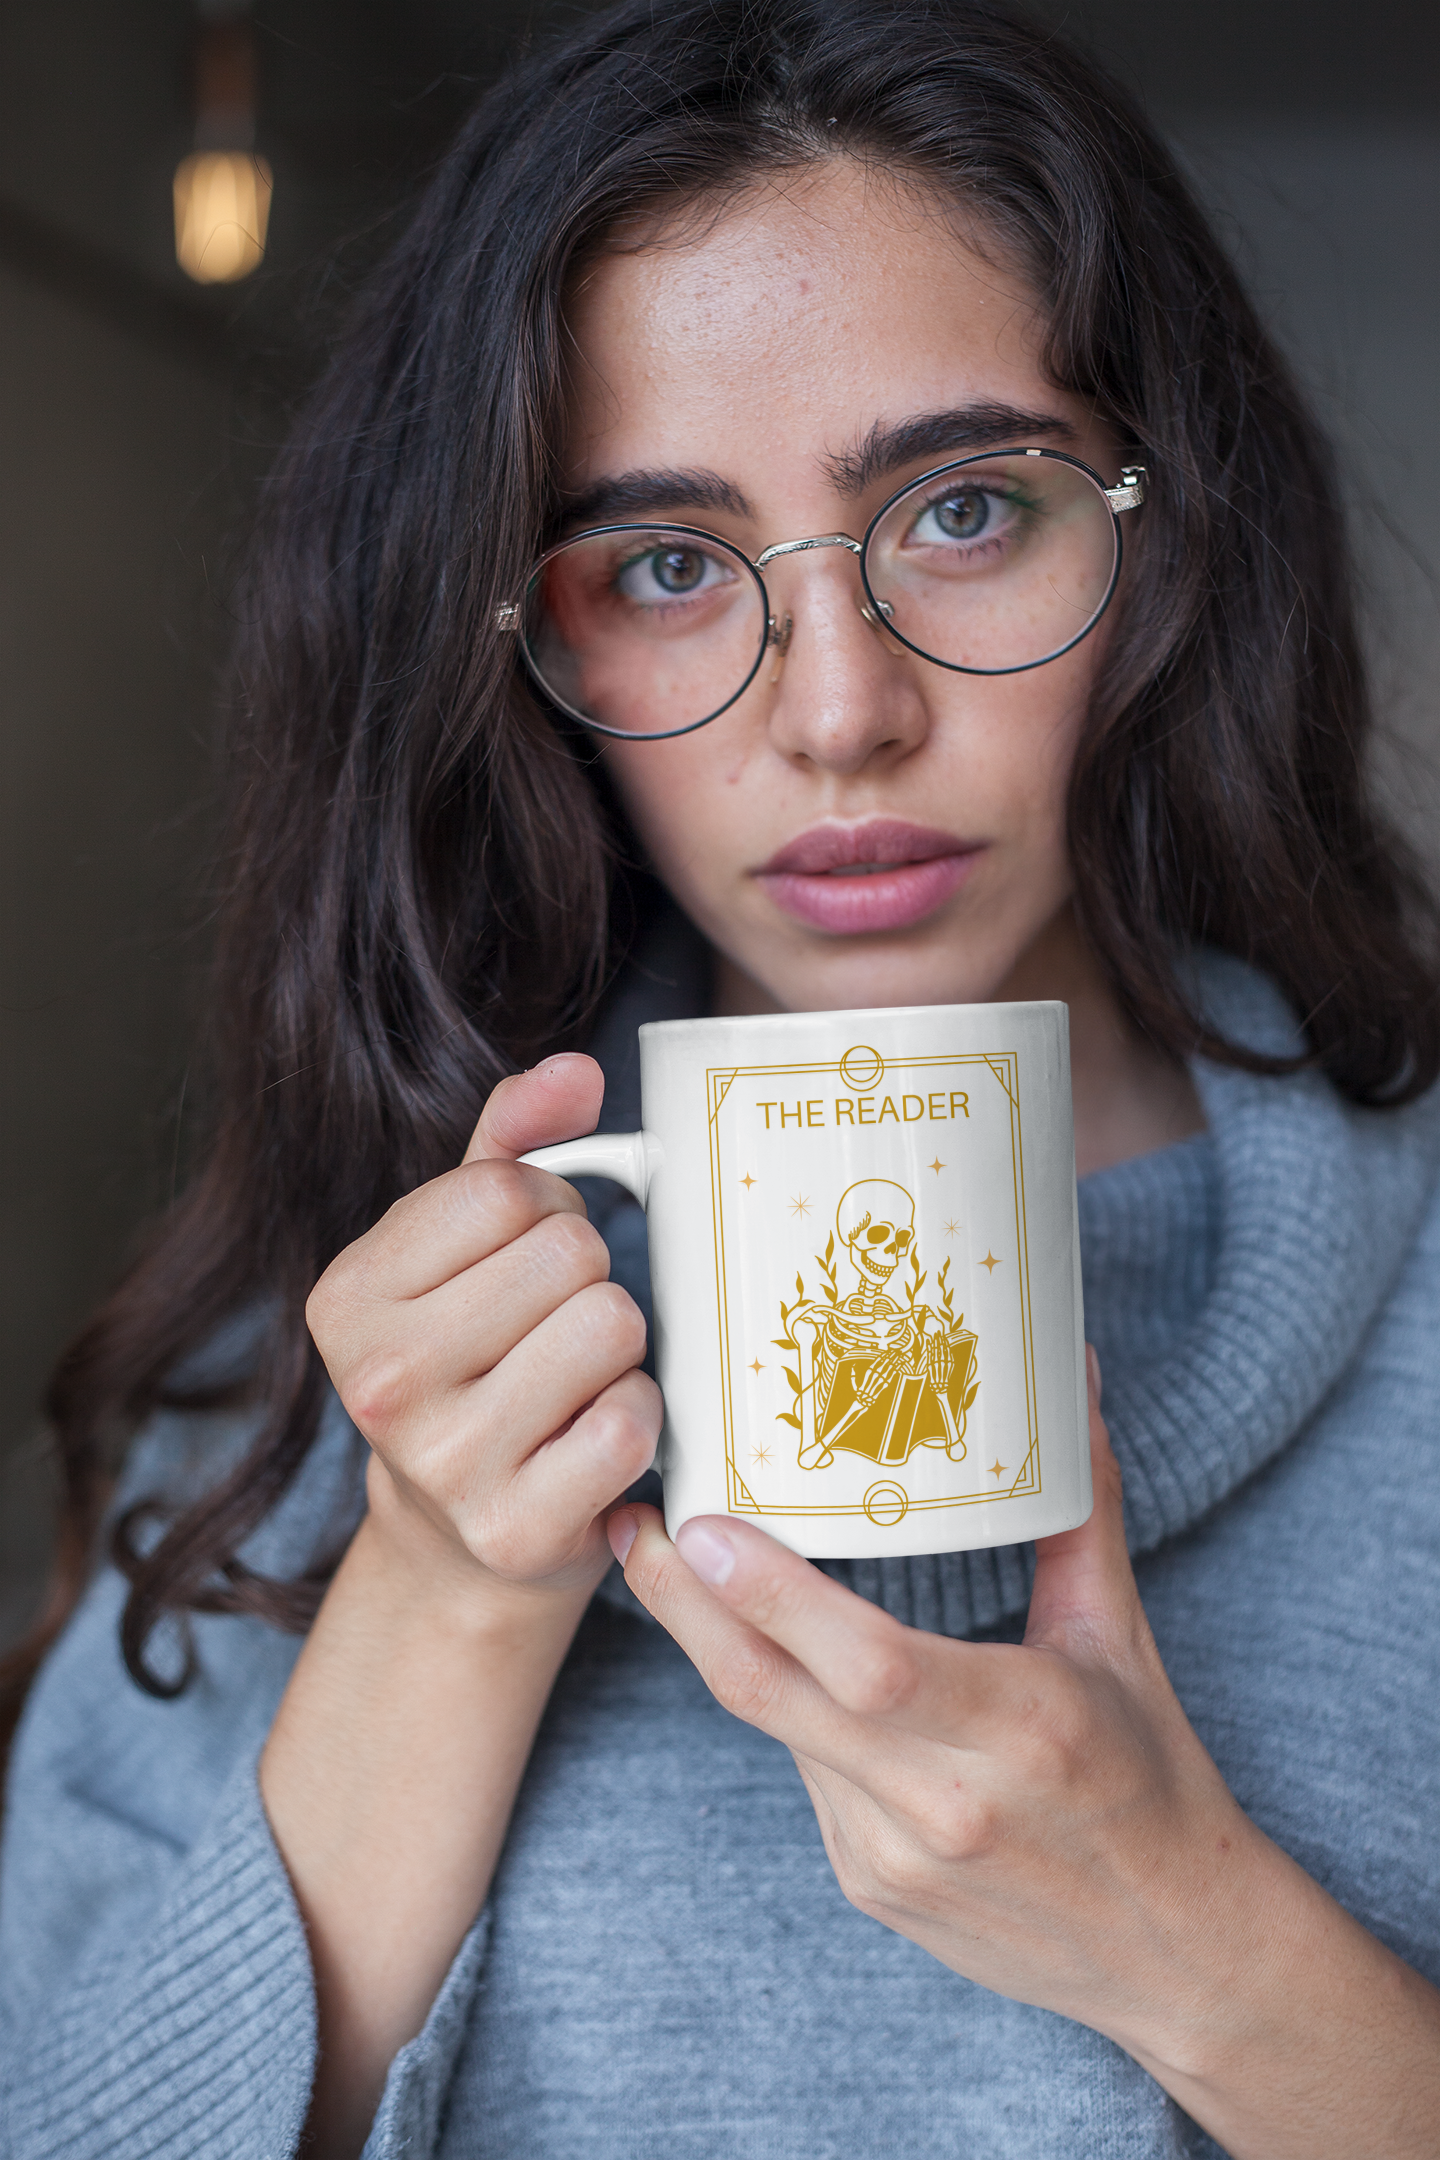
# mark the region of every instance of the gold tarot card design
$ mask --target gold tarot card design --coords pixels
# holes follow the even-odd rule
[[[891,1526],[912,1510],[948,1509],[1037,1494],[1041,1481],[1017,1056],[1013,1051],[885,1053],[859,1043],[834,1060],[710,1068],[706,1075],[720,1400],[730,1512],[791,1518],[865,1516]]]

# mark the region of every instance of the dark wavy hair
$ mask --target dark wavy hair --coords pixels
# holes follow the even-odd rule
[[[1166,152],[1131,100],[1061,40],[977,0],[629,0],[519,65],[488,95],[434,175],[405,234],[371,282],[266,489],[232,700],[230,818],[215,988],[213,1134],[203,1166],[134,1269],[62,1359],[48,1399],[67,1489],[60,1574],[48,1619],[10,1674],[14,1691],[84,1581],[120,1444],[156,1408],[254,1404],[254,1444],[206,1493],[121,1520],[112,1547],[130,1582],[123,1653],[141,1687],[173,1694],[189,1672],[157,1672],[146,1654],[156,1623],[195,1612],[248,1612],[301,1631],[323,1593],[329,1562],[290,1582],[263,1578],[236,1556],[288,1487],[314,1438],[327,1384],[302,1316],[314,1280],[398,1196],[453,1164],[496,1080],[584,1033],[637,912],[625,838],[585,748],[537,703],[494,623],[553,524],[567,273],[620,229],[840,155],[867,160],[950,198],[1044,297],[1047,374],[1148,455],[1146,532],[1072,771],[1069,829],[1080,918],[1128,1014],[1165,1049],[1278,1070],[1206,1030],[1175,968],[1187,940],[1237,953],[1272,975],[1303,1020],[1310,1062],[1357,1104],[1399,1104],[1431,1085],[1440,1067],[1434,913],[1417,876],[1366,803],[1363,775],[1370,725],[1330,458],[1291,378]],[[186,1357],[246,1308],[270,1316],[244,1379],[181,1384]]]

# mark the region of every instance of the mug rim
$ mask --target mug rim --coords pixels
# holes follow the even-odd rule
[[[721,1030],[758,1031],[775,1026],[817,1025],[821,1023],[907,1021],[975,1015],[1011,1015],[1016,1016],[1069,1013],[1068,1001],[1057,1000],[1009,1000],[992,1002],[821,1009],[763,1014],[722,1016],[714,1015],[641,1023],[636,1032],[642,1038],[653,1036],[677,1037]]]

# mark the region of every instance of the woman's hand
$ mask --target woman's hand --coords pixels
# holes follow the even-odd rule
[[[309,1325],[342,1402],[373,1450],[368,1489],[372,1522],[403,1563],[484,1594],[489,1587],[533,1589],[583,1601],[609,1564],[602,1512],[651,1464],[660,1423],[660,1393],[637,1368],[646,1344],[644,1318],[626,1291],[608,1281],[609,1254],[572,1187],[548,1173],[513,1161],[523,1151],[594,1128],[604,1081],[594,1060],[572,1054],[500,1083],[491,1095],[462,1164],[403,1198],[325,1271],[306,1308]]]
[[[1356,1924],[1245,1817],[1189,1723],[1168,1681],[1140,1602],[1124,1539],[1119,1471],[1099,1413],[1098,1368],[1090,1353],[1095,1513],[1082,1528],[1040,1542],[1025,1644],[979,1646],[913,1631],[825,1577],[753,1526],[727,1518],[692,1519],[671,1546],[653,1509],[621,1509],[608,1527],[632,1588],[688,1652],[722,1705],[792,1748],[841,1887],[852,1903],[971,1980],[1094,2026],[1130,2051],[1233,2153],[1260,2158],[1432,2154],[1440,2121],[1440,1996]]]

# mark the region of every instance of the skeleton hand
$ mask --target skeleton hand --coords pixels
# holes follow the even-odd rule
[[[939,1391],[943,1391],[951,1379],[953,1370],[953,1353],[951,1344],[941,1335],[926,1337],[924,1348],[926,1371],[931,1384]]]

